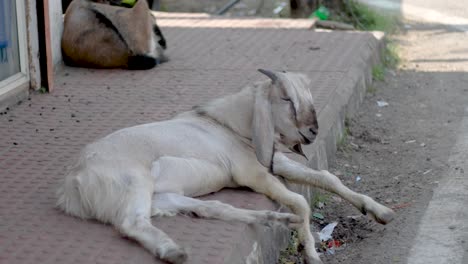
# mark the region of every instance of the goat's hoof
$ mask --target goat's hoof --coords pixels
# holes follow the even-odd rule
[[[315,250],[316,249],[308,250],[307,250],[303,243],[299,243],[297,251],[300,252],[302,255],[302,259],[304,264],[323,264],[319,256]]]
[[[393,210],[389,208],[385,208],[386,210],[379,213],[381,214],[377,215],[371,214],[372,218],[374,218],[375,221],[381,224],[385,225],[391,222],[395,218],[396,214]]]
[[[296,227],[297,227],[303,224],[304,220],[299,216],[294,214],[288,214],[287,218],[286,219],[286,223],[284,223],[288,226],[293,228]]]
[[[314,257],[310,256],[305,256],[304,258],[304,262],[302,263],[309,264],[323,264],[323,263],[319,257],[317,256]]]
[[[175,264],[181,264],[185,263],[188,257],[188,256],[184,249],[180,247],[176,247],[168,250],[164,256],[161,256],[161,259],[170,263]]]
[[[287,226],[292,227],[296,227],[302,224],[303,223],[303,219],[297,215],[289,213],[268,212],[267,215],[267,219],[266,224],[271,227],[271,223],[275,222],[279,222]]]
[[[360,211],[365,215],[368,213],[370,217],[379,223],[385,225],[389,223],[395,218],[396,214],[393,210],[376,202],[372,200],[373,204],[372,207],[363,206]]]

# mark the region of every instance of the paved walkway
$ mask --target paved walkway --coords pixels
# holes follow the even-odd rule
[[[34,94],[27,100],[0,115],[0,263],[156,263],[155,259],[134,242],[122,238],[112,228],[93,221],[84,221],[67,216],[54,209],[55,191],[59,180],[63,178],[68,164],[84,145],[119,128],[166,119],[197,104],[238,90],[246,84],[264,78],[255,70],[259,68],[306,72],[313,81],[311,89],[317,104],[319,118],[324,109],[338,99],[332,96],[342,87],[359,81],[353,73],[358,65],[365,63],[375,41],[368,33],[331,33],[310,31],[308,22],[287,20],[284,24],[263,20],[251,20],[251,25],[244,20],[238,28],[235,21],[228,27],[224,24],[227,20],[207,18],[178,19],[162,17],[159,22],[168,41],[170,62],[148,71],[100,70],[65,68],[56,75],[56,90],[51,94]],[[189,263],[244,263],[244,257],[251,252],[255,241],[261,248],[255,253],[264,258],[264,263],[275,263],[277,247],[285,244],[287,237],[286,230],[178,216],[173,218],[154,219],[153,223],[164,230],[178,242],[187,247],[190,254]],[[261,209],[276,209],[276,205],[263,196],[244,190],[226,190],[203,199],[218,199],[242,208]],[[204,23],[195,26],[196,19],[205,19]]]

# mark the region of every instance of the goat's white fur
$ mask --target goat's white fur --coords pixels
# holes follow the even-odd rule
[[[314,240],[309,229],[310,208],[304,197],[287,189],[274,175],[279,175],[289,180],[319,187],[338,194],[364,212],[369,212],[379,223],[386,223],[392,220],[394,212],[364,195],[355,193],[343,185],[337,177],[326,171],[316,171],[289,159],[275,148],[280,145],[290,146],[314,140],[318,128],[316,116],[306,78],[299,74],[262,71],[273,80],[259,83],[245,88],[238,93],[221,98],[178,116],[171,120],[141,125],[117,131],[85,147],[58,191],[58,207],[71,215],[86,219],[93,219],[112,224],[124,234],[138,241],[153,254],[171,263],[183,263],[187,257],[186,252],[164,233],[151,224],[150,217],[157,215],[173,215],[180,212],[194,213],[198,216],[265,224],[276,222],[286,223],[298,229],[300,239],[305,248],[305,258],[308,263],[321,263],[314,247]],[[247,186],[289,207],[294,214],[239,209],[217,201],[203,201],[192,198],[214,192],[226,187]]]

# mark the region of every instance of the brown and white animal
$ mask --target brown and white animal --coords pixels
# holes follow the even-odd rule
[[[291,181],[315,186],[340,195],[363,213],[367,213],[379,223],[386,224],[394,218],[394,212],[365,195],[354,192],[343,185],[339,179],[327,171],[316,171],[286,157],[279,149],[285,147],[303,155],[299,144],[311,144],[317,136],[319,128],[307,77],[301,74],[258,70],[271,79],[244,88],[238,93],[214,100],[191,111],[183,113],[170,120],[126,128],[113,133],[85,147],[58,191],[58,207],[67,213],[85,219],[94,219],[114,225],[121,233],[138,241],[149,251],[160,258],[171,263],[183,263],[187,257],[186,252],[162,231],[152,225],[150,220],[152,216],[171,215],[181,212],[191,212],[202,217],[266,224],[276,222],[285,223],[298,230],[300,240],[305,248],[306,263],[322,263],[314,247],[314,241],[309,228],[310,207],[303,196],[289,190],[276,176],[281,176]],[[192,198],[218,191],[223,187],[247,186],[290,208],[294,214],[240,209],[217,201],[203,201]]]
[[[168,61],[163,51],[166,47],[166,41],[154,18],[145,0],[139,0],[132,8],[110,5],[118,0],[96,0],[92,1],[86,0],[73,0],[65,12],[64,27],[61,44],[64,61],[67,65],[80,67],[105,68],[149,69],[160,63]]]

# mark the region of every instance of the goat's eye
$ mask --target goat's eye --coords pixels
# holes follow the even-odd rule
[[[289,98],[281,98],[282,100],[290,103],[290,107],[292,112],[294,116],[294,119],[297,119],[295,106],[294,105],[293,101]]]

